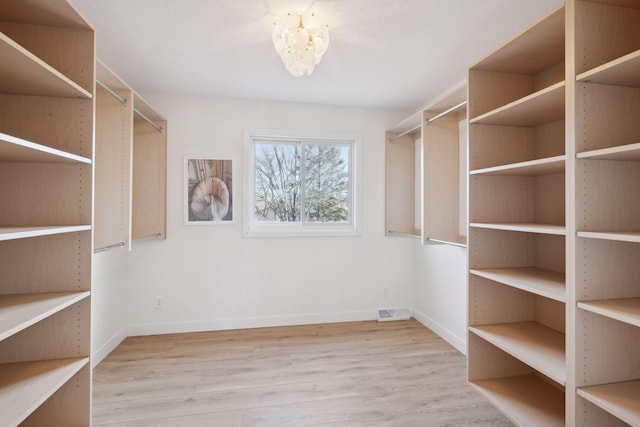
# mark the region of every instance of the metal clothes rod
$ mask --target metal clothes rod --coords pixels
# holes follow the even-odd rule
[[[122,247],[126,246],[126,242],[122,241],[121,242],[103,247],[94,249],[93,253],[95,254],[107,251],[113,249]]]
[[[97,84],[114,97],[124,105],[122,106],[127,106],[128,102],[127,99],[122,97],[110,88],[105,84],[98,80],[96,80],[96,84]]]
[[[426,120],[426,123],[429,124],[434,121],[451,112],[456,110],[461,107],[467,104],[467,100],[462,102],[442,112],[431,118]]]
[[[134,107],[134,112],[141,118],[147,122],[151,125],[157,130],[161,133],[165,132],[164,131],[164,130],[161,126],[157,125],[154,121],[149,118]]]
[[[134,241],[138,241],[150,239],[163,236],[162,235],[162,233],[158,233],[154,234],[138,238],[134,239]]]
[[[420,239],[420,236],[408,233],[395,231],[393,231],[391,230],[386,233],[389,235],[395,235],[403,237],[407,237]]]
[[[428,236],[425,240],[429,242],[445,244],[454,246],[459,247],[465,248],[469,247],[465,244],[449,241],[431,238]]]
[[[389,142],[392,142],[402,137],[415,131],[421,127],[421,124],[418,124],[418,125],[399,134],[393,137],[389,138]]]

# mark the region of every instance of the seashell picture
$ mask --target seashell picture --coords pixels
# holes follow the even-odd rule
[[[210,224],[233,223],[233,177],[232,160],[222,159],[200,156],[187,156],[185,160],[185,224]]]

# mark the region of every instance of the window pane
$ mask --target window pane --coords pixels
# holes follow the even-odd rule
[[[350,222],[350,184],[349,180],[350,174],[349,168],[350,162],[350,145],[306,145],[305,150],[305,222]]]
[[[301,186],[300,178],[301,156],[301,149],[299,144],[273,144],[255,143],[255,221],[282,222],[300,222]]]

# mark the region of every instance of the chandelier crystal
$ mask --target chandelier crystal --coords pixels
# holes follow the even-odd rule
[[[328,47],[329,41],[328,27],[324,25],[315,13],[300,15],[289,12],[286,16],[274,22],[272,35],[275,48],[282,59],[287,70],[294,76],[299,77],[305,74],[311,75],[315,67],[320,61]]]

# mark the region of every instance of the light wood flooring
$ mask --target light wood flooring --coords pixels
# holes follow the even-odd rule
[[[94,369],[93,418],[94,426],[142,427],[189,426],[296,426],[512,426],[510,422],[499,413],[465,381],[465,357],[443,340],[414,320],[386,322],[361,322],[168,335],[128,338]]]

